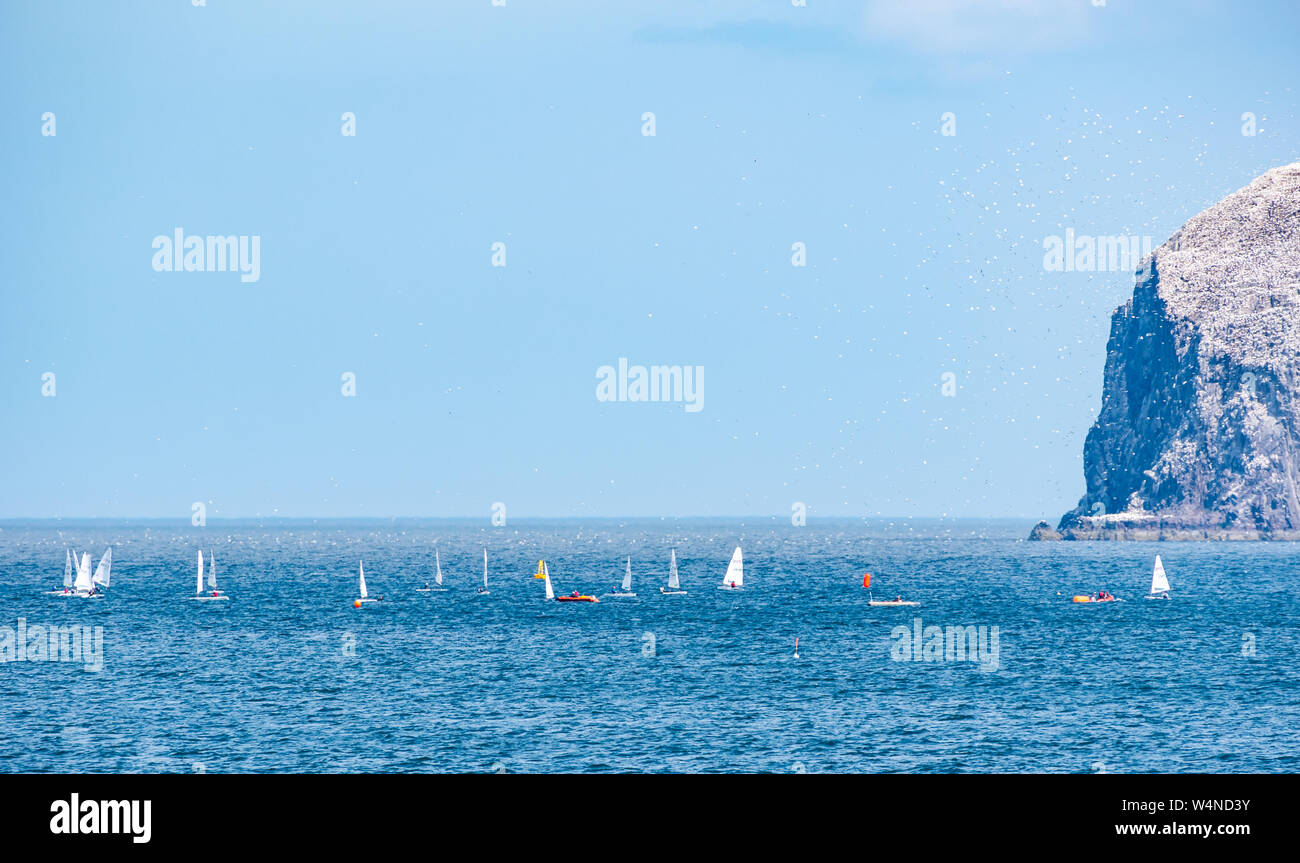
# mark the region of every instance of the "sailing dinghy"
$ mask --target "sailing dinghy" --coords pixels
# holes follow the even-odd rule
[[[67,597],[71,597],[73,593],[74,575],[73,556],[69,549],[65,549],[65,566],[62,589],[47,592],[51,595]]]
[[[671,551],[670,564],[670,569],[667,586],[666,588],[662,587],[660,589],[661,594],[668,595],[683,595],[688,592],[680,588],[677,562],[675,554],[675,548]]]
[[[80,560],[77,565],[76,574],[73,586],[73,592],[75,596],[87,596],[91,594],[92,582],[89,557],[88,553],[83,552]]]
[[[636,597],[636,593],[632,591],[632,573],[630,563],[630,556],[627,560],[626,570],[620,588],[606,595],[613,597],[632,598]]]
[[[743,561],[741,547],[737,546],[730,561],[722,583],[717,587],[721,590],[743,590]]]
[[[90,567],[90,558],[88,553],[83,553],[73,585],[73,595],[79,598],[103,598],[103,590],[107,590],[110,581],[111,563],[111,547],[109,547],[100,561],[92,577]]]
[[[549,573],[543,561],[539,561],[539,566],[545,586],[545,599],[552,600],[556,599],[553,586],[549,578]]]
[[[1155,560],[1150,591],[1145,599],[1169,599],[1169,594],[1170,586],[1160,557],[1158,554]]]
[[[215,553],[210,553],[208,571],[207,575],[208,589],[204,590],[204,561],[203,552],[198,550],[198,565],[196,587],[196,594],[192,599],[199,601],[229,601],[230,597],[216,588]]]
[[[483,582],[483,586],[477,590],[477,595],[488,595],[490,592],[488,588],[488,560],[487,549],[484,547],[484,559]]]
[[[364,603],[369,603],[378,602],[378,599],[369,597],[364,572],[364,566],[363,562],[359,562],[359,591],[360,595],[358,599],[354,600],[354,607],[360,607]]]
[[[435,586],[430,587],[427,581],[423,588],[417,588],[416,592],[424,593],[435,592],[445,592],[447,589],[443,587],[443,579],[440,567],[440,557],[437,549],[435,547]]]
[[[111,546],[106,550],[97,567],[92,580],[92,593],[98,596],[102,595],[108,588],[110,583],[110,574],[112,558],[111,551]]]

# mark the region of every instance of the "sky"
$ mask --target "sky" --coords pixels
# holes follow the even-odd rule
[[[801,504],[811,525],[818,517],[1058,517],[1083,495],[1082,444],[1099,409],[1109,316],[1132,292],[1132,271],[1051,271],[1043,262],[1049,236],[1148,237],[1158,246],[1189,218],[1270,168],[1300,160],[1300,6],[1290,2],[961,0],[660,3],[582,0],[418,2],[16,2],[0,4],[0,149],[8,175],[0,215],[0,517],[190,517],[200,502],[207,518],[448,516],[571,517],[789,515]],[[258,273],[160,270],[155,241],[177,232],[257,240]],[[696,401],[599,399],[600,368],[626,363],[695,369]]]

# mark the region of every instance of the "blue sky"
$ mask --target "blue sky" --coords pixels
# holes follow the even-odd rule
[[[0,306],[0,517],[187,516],[200,500],[210,516],[483,516],[499,501],[511,516],[789,515],[796,500],[817,516],[1058,516],[1083,494],[1081,444],[1099,406],[1109,314],[1131,293],[1131,273],[1044,271],[1043,238],[1061,234],[1169,236],[1185,220],[1269,168],[1299,159],[1300,8],[1290,3],[979,0],[700,4],[557,2],[192,3],[23,3],[0,6],[0,147],[9,174],[0,226],[4,275]],[[155,272],[152,241],[181,227],[187,234],[260,236],[260,279],[247,284],[232,272]],[[596,369],[618,362],[703,366],[704,406],[596,400]],[[791,266],[793,243],[806,243],[807,266]],[[356,115],[356,136],[341,135],[343,112]],[[1244,112],[1257,115],[1257,135],[1242,135]],[[506,267],[491,264],[495,242],[506,244]],[[341,394],[344,372],[356,375],[356,396]],[[55,373],[55,396],[42,396],[43,373]],[[642,135],[644,112],[655,113],[655,136]],[[956,135],[940,134],[944,113],[954,114]],[[42,135],[44,113],[54,113],[56,135]]]

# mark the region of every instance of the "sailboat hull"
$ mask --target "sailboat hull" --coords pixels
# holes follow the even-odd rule
[[[660,588],[661,594],[666,595],[684,595],[688,592],[684,590],[673,590],[666,588]]]
[[[720,585],[716,588],[719,590],[736,591],[744,591],[744,586],[738,586]]]
[[[449,589],[445,588],[417,588],[414,592],[421,593],[445,592]]]
[[[231,601],[229,596],[222,595],[220,596],[199,596],[191,597],[192,600],[197,601],[208,602]]]
[[[881,601],[869,600],[869,606],[874,607],[915,607],[921,604],[915,601]]]
[[[606,595],[613,598],[634,598],[638,595],[633,592],[613,592]]]
[[[579,602],[598,603],[599,599],[593,596],[587,595],[582,595],[578,596],[560,596],[556,597],[556,601],[561,602]]]

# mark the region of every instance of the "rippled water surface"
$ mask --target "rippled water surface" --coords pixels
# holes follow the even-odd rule
[[[1298,544],[1027,543],[1022,522],[841,522],[796,528],[765,520],[515,522],[498,529],[467,522],[229,522],[198,528],[161,522],[10,522],[0,525],[0,627],[73,624],[103,627],[104,666],[98,673],[69,662],[8,662],[0,666],[0,771],[808,771],[1294,772],[1300,769]],[[894,627],[998,626],[996,671],[969,661],[895,661]],[[61,585],[65,545],[90,551],[95,562],[111,542],[114,556],[111,591],[102,601],[68,600],[43,594]],[[558,590],[608,593],[631,555],[638,597],[591,604],[548,603],[532,573],[544,556]],[[213,548],[229,603],[193,603],[195,552]],[[1163,556],[1175,597],[1169,602],[1143,601],[1155,553]],[[735,544],[744,546],[746,590],[716,590]],[[918,599],[920,608],[870,608],[862,572],[874,573],[874,595]],[[661,596],[671,548],[677,549],[685,596]],[[1102,586],[1128,601],[1107,605],[1073,605],[1068,597]],[[386,601],[355,609],[357,560],[364,558],[370,592]],[[434,545],[439,548],[448,592],[415,593],[431,577]],[[491,594],[477,597],[484,545],[489,552]]]

